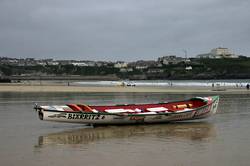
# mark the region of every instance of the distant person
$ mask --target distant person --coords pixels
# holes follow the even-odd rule
[[[250,86],[248,83],[246,86],[247,90],[249,90]]]
[[[214,83],[212,83],[212,87],[214,88]]]

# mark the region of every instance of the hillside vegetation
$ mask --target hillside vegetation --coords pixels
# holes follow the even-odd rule
[[[182,62],[183,63],[165,65],[155,66],[150,66],[147,68],[142,69],[132,68],[134,70],[127,71],[122,70],[111,65],[107,66],[91,66],[93,67],[87,66],[61,65],[45,65],[23,66],[0,64],[0,73],[2,76],[65,76],[69,75],[90,76],[94,76],[115,75],[122,79],[239,79],[250,78],[250,58],[238,58],[236,59],[191,59],[191,61],[186,63]],[[191,65],[192,69],[187,70]]]

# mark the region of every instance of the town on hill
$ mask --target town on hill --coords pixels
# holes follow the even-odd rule
[[[185,79],[250,79],[250,58],[246,56],[233,54],[228,48],[223,48],[219,47],[213,49],[208,53],[200,54],[195,57],[189,58],[185,57],[185,58],[174,55],[163,56],[155,60],[141,60],[133,62],[115,61],[117,62],[104,61],[74,60],[68,60],[38,59],[30,58],[20,59],[16,58],[0,57],[0,82],[6,82],[24,80],[81,80],[118,80],[122,79],[137,80],[172,79],[172,80]]]

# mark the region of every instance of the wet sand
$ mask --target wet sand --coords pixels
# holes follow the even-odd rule
[[[162,87],[150,86],[139,86],[134,87],[112,86],[80,86],[56,83],[42,84],[36,83],[30,84],[18,83],[14,84],[10,83],[12,84],[0,84],[0,92],[82,92],[116,92],[155,92],[176,93],[201,93],[222,94],[226,93],[233,94],[249,94],[250,92],[244,88],[222,87],[218,88],[206,87],[192,87],[188,86],[184,87],[174,86],[170,87],[166,86]]]
[[[184,99],[196,96],[204,96],[208,94],[179,94],[157,93],[70,93],[37,93],[1,92],[0,97],[0,163],[4,166],[12,166],[17,164],[21,166],[53,166],[84,165],[105,166],[109,165],[122,166],[132,165],[141,166],[150,166],[155,165],[164,166],[168,165],[173,166],[212,166],[216,165],[223,166],[244,166],[249,165],[250,161],[249,155],[250,151],[250,133],[248,132],[250,125],[250,101],[249,103],[250,94],[220,94],[220,101],[217,114],[207,119],[201,120],[194,122],[188,122],[147,125],[109,126],[92,127],[79,124],[59,123],[42,121],[38,119],[37,112],[33,111],[34,103],[47,105],[71,103],[104,104],[135,103],[150,103]]]

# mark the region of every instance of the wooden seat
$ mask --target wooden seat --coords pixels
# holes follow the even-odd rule
[[[177,105],[173,105],[173,108],[176,109],[181,109],[190,108],[194,105],[192,104],[181,104]]]

